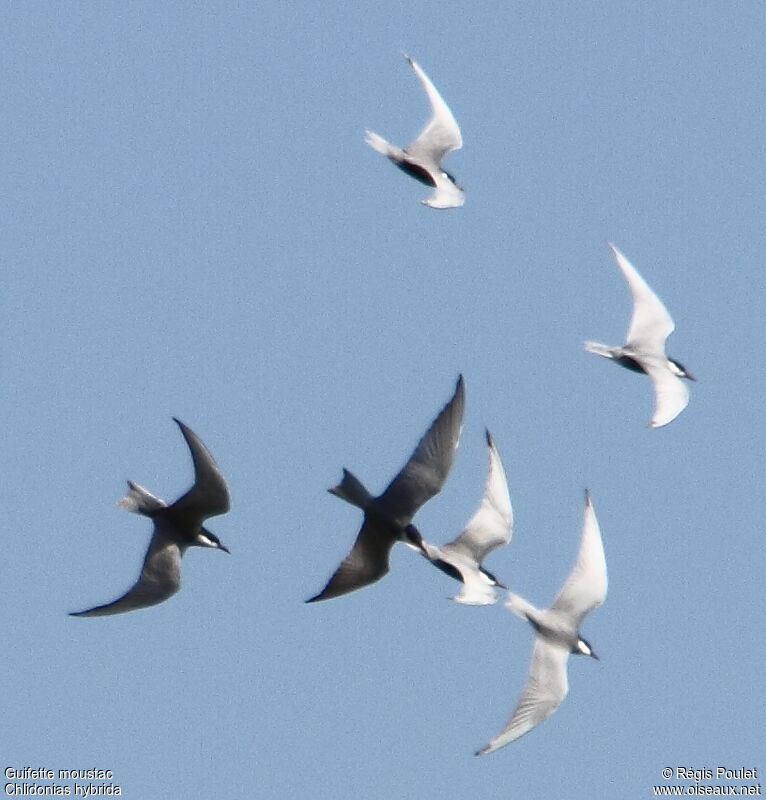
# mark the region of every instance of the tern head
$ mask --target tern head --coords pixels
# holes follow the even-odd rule
[[[600,660],[598,656],[587,641],[579,636],[577,642],[571,653],[585,655]]]
[[[497,579],[495,575],[485,568],[480,566],[480,571],[483,576],[489,581],[490,585],[498,587],[502,589],[509,589],[502,582]]]
[[[684,378],[689,380],[696,381],[696,378],[679,362],[668,357],[668,367],[677,377]]]
[[[221,542],[217,536],[203,526],[197,533],[192,544],[198,546],[224,550],[224,552],[230,553],[229,549]]]
[[[445,170],[441,168],[441,174],[455,186],[460,190],[463,191],[463,187],[458,183],[454,176]]]

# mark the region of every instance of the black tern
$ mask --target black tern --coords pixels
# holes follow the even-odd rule
[[[463,206],[464,202],[464,192],[451,175],[442,168],[440,162],[447,153],[462,148],[461,132],[449,108],[424,71],[409,55],[403,54],[424,86],[432,108],[432,117],[414,141],[402,149],[388,142],[376,133],[366,130],[366,141],[373,149],[389,158],[396,166],[420,182],[435,189],[432,196],[420,202],[433,208],[443,209]]]
[[[305,602],[312,602],[334,598],[376,582],[388,572],[390,551],[396,541],[408,542],[418,548],[422,548],[422,537],[411,521],[418,509],[441,490],[452,465],[461,432],[464,407],[464,381],[460,375],[452,397],[435,419],[404,466],[380,496],[374,497],[352,473],[345,469],[340,483],[329,492],[364,510],[364,521],[351,550],[320,593]]]
[[[174,418],[184,437],[191,453],[195,474],[195,481],[191,489],[170,506],[137,484],[128,480],[129,490],[117,504],[122,508],[151,518],[154,523],[154,531],[138,581],[125,595],[110,603],[70,614],[74,616],[100,616],[126,612],[154,605],[166,600],[179,590],[181,583],[180,569],[182,555],[189,546],[209,547],[229,552],[216,536],[202,525],[207,518],[226,513],[231,505],[226,482],[210,452],[192,430],[179,420]]]
[[[505,472],[490,432],[486,431],[489,461],[484,493],[480,506],[462,531],[453,541],[441,546],[434,546],[423,540],[422,554],[437,567],[462,583],[461,591],[451,599],[463,604],[485,605],[497,602],[495,587],[507,589],[494,575],[481,566],[481,561],[493,550],[509,543],[512,533],[513,516]]]
[[[586,350],[613,360],[628,369],[648,375],[653,383],[656,397],[654,414],[648,427],[657,428],[668,424],[682,412],[689,402],[689,391],[681,379],[696,380],[682,364],[668,357],[665,352],[665,341],[675,327],[672,318],[664,305],[632,265],[616,247],[609,243],[619,267],[624,275],[633,296],[633,311],[624,346],[616,347],[590,341],[585,342]]]
[[[501,732],[475,754],[480,755],[492,752],[519,738],[550,716],[564,700],[568,690],[567,663],[570,653],[598,657],[579,631],[584,618],[605,600],[607,589],[607,571],[600,530],[589,495],[586,491],[584,518],[580,545],[577,561],[550,608],[541,611],[519,596],[509,592],[506,607],[515,614],[530,623],[536,632],[527,682],[511,718]]]

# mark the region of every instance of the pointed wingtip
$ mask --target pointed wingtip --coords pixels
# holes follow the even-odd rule
[[[173,421],[176,423],[180,430],[189,447],[191,447],[190,438],[197,438],[195,433],[183,421],[176,417],[172,417]]]
[[[485,437],[488,448],[494,449],[495,447],[493,438],[491,433],[488,428],[485,428]]]

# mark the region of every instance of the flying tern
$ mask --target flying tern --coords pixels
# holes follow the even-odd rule
[[[429,207],[441,209],[459,207],[464,204],[464,192],[453,176],[442,168],[440,162],[448,152],[462,148],[462,136],[457,123],[449,108],[422,68],[409,55],[403,54],[423,85],[432,107],[432,117],[414,141],[403,149],[390,143],[374,132],[366,131],[366,142],[378,152],[386,156],[399,168],[423,184],[434,188],[433,194],[421,202]]]
[[[487,754],[504,746],[531,730],[554,712],[565,698],[568,691],[567,664],[570,653],[598,657],[590,645],[580,634],[581,624],[588,614],[604,602],[607,590],[607,570],[600,531],[589,493],[586,492],[583,527],[577,561],[549,609],[540,610],[520,596],[509,592],[505,607],[529,623],[536,632],[527,681],[515,709],[503,730],[475,755]]]
[[[432,545],[424,540],[421,552],[436,566],[447,574],[461,582],[461,590],[452,599],[460,603],[474,605],[485,605],[497,602],[495,587],[507,589],[496,577],[482,566],[482,562],[489,552],[510,542],[512,532],[513,516],[505,472],[491,434],[487,429],[486,436],[489,463],[483,496],[479,507],[458,536],[447,544],[440,546]]]
[[[320,593],[305,602],[312,602],[329,599],[348,593],[377,581],[388,572],[390,551],[396,541],[403,541],[422,549],[422,537],[411,521],[418,509],[441,490],[451,467],[461,431],[464,406],[464,381],[460,375],[453,395],[430,426],[405,465],[380,496],[374,497],[350,471],[344,468],[341,483],[328,491],[333,494],[364,510],[364,521],[351,550]]]
[[[128,481],[129,490],[118,503],[121,508],[152,518],[154,530],[139,578],[128,592],[113,602],[70,614],[76,616],[90,617],[117,614],[151,606],[163,602],[179,590],[181,583],[181,559],[188,546],[200,546],[229,551],[212,532],[206,529],[202,524],[207,518],[225,513],[229,510],[230,500],[227,485],[211,453],[191,429],[179,420],[174,418],[191,452],[195,475],[194,485],[170,506],[136,483]]]
[[[610,243],[609,245],[633,295],[633,312],[626,338],[626,343],[621,347],[607,345],[591,341],[584,342],[586,350],[613,360],[625,368],[648,375],[653,383],[656,397],[655,408],[649,427],[656,428],[666,425],[678,416],[688,404],[689,394],[687,387],[681,379],[696,380],[680,362],[668,357],[665,352],[665,341],[675,327],[673,320],[664,305],[632,265],[618,249]]]

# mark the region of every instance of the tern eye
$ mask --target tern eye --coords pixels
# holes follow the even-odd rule
[[[577,644],[576,648],[579,653],[585,655],[591,655],[592,651],[590,646],[584,639],[580,638]]]

